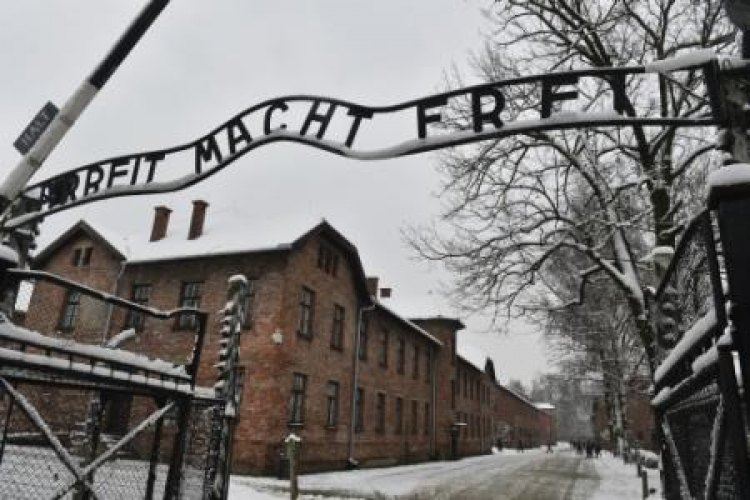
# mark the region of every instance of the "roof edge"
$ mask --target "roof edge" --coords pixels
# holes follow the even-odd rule
[[[386,306],[380,301],[373,297],[372,300],[374,306],[385,312],[409,328],[417,332],[435,344],[442,347],[443,343],[431,334],[408,319],[404,318],[394,311]]]

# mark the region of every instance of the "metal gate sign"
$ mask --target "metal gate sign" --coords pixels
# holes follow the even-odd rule
[[[100,199],[129,195],[175,191],[190,186],[215,173],[257,147],[279,141],[301,143],[347,157],[366,160],[392,158],[527,132],[605,126],[705,126],[721,122],[715,57],[699,59],[693,57],[680,67],[679,63],[631,67],[582,70],[517,78],[465,88],[385,107],[370,107],[336,99],[311,96],[289,96],[263,102],[243,111],[201,138],[181,146],[111,158],[74,169],[27,188],[24,195],[41,201],[40,210],[8,222],[10,227],[68,208]],[[658,114],[659,106],[635,104],[626,93],[631,79],[640,78],[639,86],[658,88],[659,71],[689,72],[705,81],[706,96],[698,97],[710,103],[712,112],[701,116],[665,117]],[[448,126],[451,106],[466,103],[471,112],[462,127]],[[397,137],[390,142],[381,143],[393,130],[406,131],[408,137]],[[513,100],[516,95],[524,96],[522,103]]]
[[[43,108],[39,111],[23,131],[13,144],[20,153],[25,155],[33,146],[48,127],[59,111],[57,107],[51,102],[47,102]]]

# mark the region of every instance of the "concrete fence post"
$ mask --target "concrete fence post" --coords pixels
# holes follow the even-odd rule
[[[299,493],[297,471],[296,456],[301,439],[292,432],[285,440],[287,457],[289,464],[290,497],[291,500],[297,500]]]

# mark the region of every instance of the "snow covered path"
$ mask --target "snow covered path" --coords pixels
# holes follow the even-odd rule
[[[598,477],[591,462],[569,453],[556,453],[551,455],[534,453],[530,453],[517,456],[512,460],[489,462],[485,464],[469,464],[443,475],[438,483],[427,487],[421,486],[413,491],[408,498],[423,499],[510,500],[584,500],[589,498],[598,485]]]
[[[457,461],[433,462],[409,466],[304,475],[299,478],[304,499],[377,499],[422,500],[434,499],[489,500],[587,500],[593,498],[596,490],[600,489],[597,460],[585,459],[566,451],[558,451],[551,455],[539,450],[532,450],[525,453],[505,452],[500,454],[467,458]],[[265,478],[236,476],[232,480],[229,500],[266,500],[288,498],[288,482]],[[635,478],[629,473],[633,487],[638,485]],[[638,498],[631,495],[616,498]]]

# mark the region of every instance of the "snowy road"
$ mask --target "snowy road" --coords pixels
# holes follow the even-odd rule
[[[326,499],[465,500],[609,500],[639,498],[640,484],[635,476],[633,466],[623,467],[621,461],[609,457],[600,459],[584,459],[565,449],[559,449],[553,454],[546,454],[540,448],[523,453],[507,450],[499,454],[466,458],[458,461],[429,462],[421,464],[378,469],[365,469],[353,471],[312,474],[301,476],[302,499]],[[273,500],[288,497],[288,482],[273,479],[234,476],[229,500]]]
[[[598,477],[590,460],[586,460],[569,453],[556,453],[552,455],[544,454],[530,454],[516,457],[516,460],[483,464],[468,464],[463,468],[458,468],[442,475],[436,483],[426,488],[420,488],[408,498],[426,499],[507,500],[584,500],[590,498],[597,486]]]

